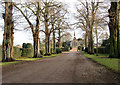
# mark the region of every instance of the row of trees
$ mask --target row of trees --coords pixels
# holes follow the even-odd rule
[[[4,2],[5,4],[5,13],[3,13],[4,25],[4,35],[2,47],[2,61],[10,61],[14,60],[13,57],[13,53],[14,31],[14,22],[15,24],[13,17],[13,8],[16,11],[20,12],[29,25],[28,29],[29,28],[30,28],[32,32],[33,40],[34,54],[33,58],[41,57],[40,52],[40,42],[39,33],[42,32],[45,34],[45,55],[50,55],[50,36],[53,32],[53,50],[55,53],[56,49],[56,37],[55,39],[56,34],[56,30],[58,30],[58,32],[59,38],[58,36],[59,49],[61,46],[61,39],[62,33],[61,35],[61,30],[66,28],[66,29],[70,28],[67,26],[69,26],[67,22],[65,22],[65,16],[67,12],[68,11],[64,8],[63,3],[58,2],[53,0],[37,0],[39,1],[29,2],[22,3],[12,2]],[[44,29],[41,29],[42,28]]]
[[[108,13],[108,10],[107,12],[109,5],[105,5],[107,4],[105,2],[101,2],[97,1],[94,0],[94,1],[87,2],[87,1],[84,3],[80,1],[79,0],[80,4],[76,7],[78,13],[79,14],[75,16],[75,17],[77,21],[75,24],[77,27],[77,28],[81,28],[84,32],[85,30],[85,47],[88,48],[88,53],[90,54],[94,54],[94,33],[96,37],[96,40],[97,44],[96,49],[97,47],[96,52],[98,56],[98,43],[100,35],[101,34],[103,34],[106,27],[107,26],[109,27],[110,33],[110,57],[119,57],[120,53],[119,48],[120,50],[120,43],[119,38],[120,40],[119,33],[120,29],[119,28],[119,2],[111,2],[110,8]],[[103,33],[101,32],[100,34],[100,31],[103,31]]]
[[[94,54],[94,44],[93,46],[94,42],[93,33],[95,33],[97,37],[96,38],[98,44],[98,37],[97,30],[100,29],[102,30],[104,28],[101,26],[105,24],[105,19],[103,15],[100,10],[102,7],[101,8],[101,3],[99,2],[93,1],[87,2],[87,1],[84,3],[80,1],[80,5],[76,7],[78,13],[79,14],[74,17],[77,19],[77,23],[75,23],[79,29],[80,27],[84,32],[85,30],[85,45],[86,49],[88,46],[88,53],[93,54]],[[79,7],[80,6],[82,7]]]

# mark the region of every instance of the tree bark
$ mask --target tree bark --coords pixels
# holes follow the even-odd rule
[[[119,2],[111,2],[111,6],[108,12],[109,12],[109,18],[110,20],[109,24],[110,36],[110,53],[109,57],[112,58],[113,58],[119,57]]]
[[[39,2],[41,1],[37,2],[38,6],[37,10],[37,14],[36,18],[37,16],[36,23],[36,28],[34,32],[33,31],[34,44],[34,58],[36,58],[41,57],[40,52],[40,41],[39,37],[40,27],[40,12],[41,2]]]
[[[34,56],[32,57],[36,58],[41,57],[40,54],[40,50],[39,46],[40,48],[39,44],[40,46],[39,39],[40,41],[39,36],[39,31],[38,33],[33,35],[34,43],[33,41],[34,45]]]
[[[85,38],[85,48],[89,47],[88,46],[88,36],[86,31]]]
[[[59,27],[58,34],[59,35],[58,42],[58,47],[61,48],[62,47],[61,42],[61,29]]]
[[[3,15],[5,25],[4,23],[4,33],[3,38],[2,53],[2,60],[3,62],[8,61],[6,62],[10,61],[13,61],[14,60],[13,57],[13,33],[14,25],[12,19],[12,12],[13,6],[12,2],[5,2],[5,15]]]
[[[46,52],[45,55],[50,55],[50,36],[47,32],[45,35],[45,48]]]
[[[53,27],[53,52],[56,53],[56,46],[55,35],[55,31]]]
[[[98,56],[98,37],[97,26],[97,22],[96,25],[96,43],[97,41],[96,50],[96,56]]]

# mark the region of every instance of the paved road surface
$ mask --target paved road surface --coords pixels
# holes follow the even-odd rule
[[[112,72],[108,70],[102,66],[95,63],[86,58],[79,52],[72,52],[68,53],[65,53],[59,56],[52,58],[46,58],[46,59],[29,62],[25,62],[21,64],[12,65],[3,67],[3,83],[118,83],[119,81],[118,82],[119,75]]]

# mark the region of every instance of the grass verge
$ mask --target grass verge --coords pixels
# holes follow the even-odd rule
[[[110,69],[115,72],[120,74],[120,67],[119,69],[120,65],[120,61],[119,63],[120,59],[116,58],[108,58],[109,55],[107,54],[99,54],[97,57],[94,53],[94,55],[87,54],[86,52],[82,52],[83,55],[88,58],[100,64],[105,66],[106,68]]]
[[[53,54],[49,56],[43,56],[43,58],[48,58],[58,56],[62,54]]]
[[[24,61],[31,61],[40,60],[44,58],[48,58],[58,56],[62,54],[53,54],[50,56],[43,56],[43,58],[38,58],[26,57],[22,57],[16,58],[14,59],[18,61],[10,62],[2,62],[1,61],[0,66],[10,65],[11,64],[22,63]]]
[[[16,61],[12,62],[2,62],[1,61],[0,66],[10,65],[13,64],[22,63],[24,61]]]

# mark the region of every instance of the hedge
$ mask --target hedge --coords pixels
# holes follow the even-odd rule
[[[13,53],[13,57],[20,57],[22,52],[20,48],[16,47],[14,47]]]
[[[23,43],[22,46],[22,48],[26,48],[26,43]]]
[[[72,50],[72,47],[70,45],[70,50]]]
[[[33,56],[33,52],[34,52],[32,48],[22,48],[22,55],[20,56],[27,57],[32,57]]]
[[[109,54],[110,48],[108,47],[99,47],[98,49],[98,53],[103,54]],[[94,48],[94,52],[96,53],[96,48]]]
[[[44,55],[44,50],[40,50],[40,54],[43,55]]]
[[[22,48],[33,48],[33,47],[31,43],[23,43]]]
[[[77,50],[81,50],[81,46],[78,46]]]
[[[32,44],[31,43],[27,43],[26,46],[26,48],[33,48]]]
[[[71,49],[68,47],[63,47],[65,48],[61,48],[63,52],[64,51],[69,51]]]
[[[88,52],[88,47],[86,47],[85,50],[85,52]]]
[[[56,52],[57,54],[62,53],[62,49],[58,48],[56,48]]]
[[[20,57],[21,56],[21,52],[22,52],[20,48],[16,47],[14,47],[13,50],[13,57]],[[2,57],[2,46],[0,44],[0,61]]]
[[[83,46],[82,49],[83,52],[85,50]]]

